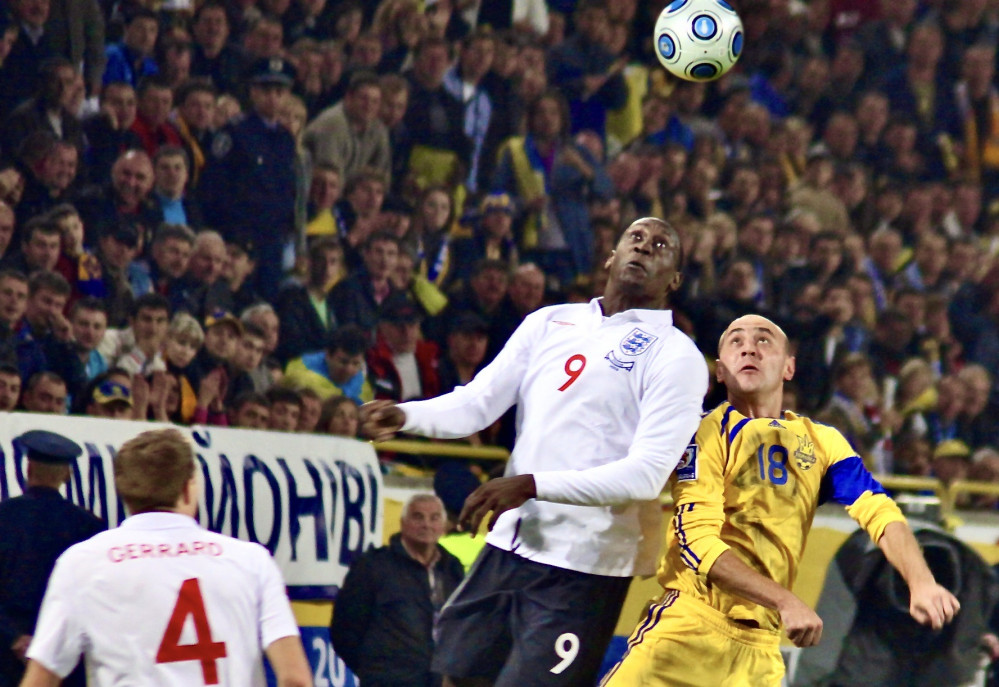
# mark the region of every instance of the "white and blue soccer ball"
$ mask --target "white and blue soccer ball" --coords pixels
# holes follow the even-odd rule
[[[656,23],[654,37],[657,57],[665,69],[679,78],[692,81],[711,81],[721,76],[733,67],[743,50],[744,38],[742,23],[735,9],[725,0],[673,0],[660,14]]]

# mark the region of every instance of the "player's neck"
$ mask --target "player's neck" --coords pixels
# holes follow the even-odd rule
[[[604,316],[608,317],[632,309],[640,309],[659,310],[667,308],[667,300],[664,294],[653,297],[642,294],[634,294],[626,293],[614,288],[612,284],[608,284],[608,287],[600,302]]]
[[[765,397],[739,397],[730,393],[728,397],[729,403],[741,414],[748,418],[780,418],[782,414],[782,393]]]

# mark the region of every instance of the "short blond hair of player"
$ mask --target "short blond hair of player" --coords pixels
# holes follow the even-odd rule
[[[313,684],[309,666],[278,568],[265,548],[202,529],[196,522],[199,491],[191,442],[175,428],[144,432],[123,445],[114,460],[115,485],[130,514],[120,527],[100,534],[67,550],[58,560],[48,585],[36,631],[28,652],[29,664],[21,687],[55,687],[74,668],[81,653],[85,654],[89,685],[142,684],[219,684],[263,687],[262,653],[266,655],[281,687],[304,687]],[[184,635],[185,626],[195,630]]]
[[[910,586],[910,613],[917,622],[939,629],[959,611],[958,599],[936,582],[904,517],[838,431],[782,408],[783,384],[794,376],[795,364],[786,335],[774,322],[755,314],[733,320],[721,338],[716,376],[727,388],[728,400],[704,416],[693,441],[670,481],[675,509],[668,536],[668,549],[658,572],[664,593],[632,635],[625,656],[605,679],[604,687],[634,687],[684,684],[708,687],[779,686],[785,669],[779,650],[781,629],[800,648],[819,643],[823,620],[791,591],[815,510],[825,500],[837,501],[865,529]]]

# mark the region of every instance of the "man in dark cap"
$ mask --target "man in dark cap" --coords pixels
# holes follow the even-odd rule
[[[58,556],[74,544],[85,540],[105,529],[105,525],[90,513],[70,503],[58,491],[69,479],[71,465],[83,451],[78,444],[58,434],[43,430],[31,430],[14,439],[14,444],[27,459],[27,478],[24,494],[0,503],[0,687],[17,686],[25,667],[25,654],[34,631],[46,584]],[[70,680],[63,684],[84,684],[81,670],[78,683]]]
[[[436,344],[423,340],[420,331],[422,312],[419,307],[402,293],[396,292],[382,303],[377,330],[376,345],[368,351],[367,359],[371,382],[376,398],[397,400],[431,398],[438,395],[440,387],[438,372],[439,351]]]
[[[211,155],[198,188],[207,223],[218,230],[228,242],[236,238],[250,239],[256,247],[259,260],[256,283],[259,293],[270,301],[275,296],[282,276],[282,249],[286,242],[293,239],[295,211],[295,142],[290,132],[278,123],[277,118],[290,91],[294,74],[291,64],[278,57],[260,60],[253,68],[250,86],[251,111],[245,116],[227,125],[217,133],[212,142]]]

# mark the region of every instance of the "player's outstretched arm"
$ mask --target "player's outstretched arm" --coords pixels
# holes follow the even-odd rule
[[[25,674],[20,684],[20,687],[58,687],[61,682],[61,678],[55,673],[49,670],[34,660],[29,660]]]
[[[952,593],[937,583],[923,556],[917,540],[906,523],[895,521],[887,525],[878,543],[886,558],[905,580],[910,590],[910,615],[919,623],[939,629],[951,621],[960,609],[960,603]]]
[[[266,647],[265,652],[268,660],[276,676],[278,687],[313,687],[313,681],[311,672],[300,637],[295,635],[281,638],[274,641]]]
[[[360,410],[360,423],[362,435],[376,442],[391,440],[399,430],[404,426],[406,419],[405,413],[392,401],[386,400],[376,400],[364,404]]]
[[[799,647],[807,647],[817,645],[821,638],[823,623],[820,617],[806,604],[789,590],[783,587],[775,581],[762,575],[744,563],[736,554],[729,550],[720,555],[707,573],[708,580],[726,591],[767,607],[778,611],[784,629],[792,643]]]

